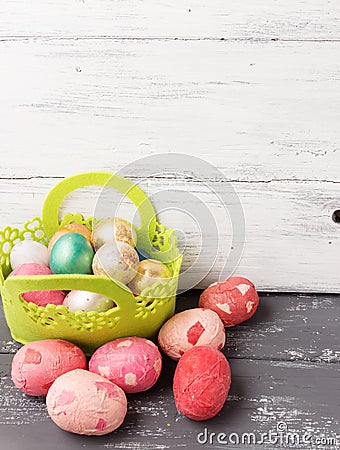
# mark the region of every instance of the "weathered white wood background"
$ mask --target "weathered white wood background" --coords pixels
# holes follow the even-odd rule
[[[338,0],[265,0],[172,2],[160,1],[92,1],[2,0],[0,4],[0,228],[6,225],[19,225],[40,212],[43,200],[49,189],[62,177],[87,170],[118,170],[140,157],[159,153],[180,152],[200,157],[218,167],[233,185],[242,203],[246,220],[246,243],[244,253],[236,272],[252,279],[261,290],[339,292],[340,225],[331,220],[333,211],[340,208],[340,4]],[[160,189],[185,189],[201,196],[222,222],[216,198],[202,190],[201,180],[183,176],[171,179],[165,175],[151,178],[143,187],[150,193]],[[198,235],[189,219],[169,213],[162,222],[183,231],[187,242],[185,263],[188,267],[199,251]],[[215,266],[200,288],[217,278],[224,254],[220,250]],[[75,210],[88,206],[88,199],[76,195],[73,199]],[[144,174],[131,171],[131,179],[142,179]],[[212,255],[201,269],[205,273],[211,266]],[[204,245],[209,246],[218,238],[213,235]],[[208,180],[212,190],[215,180]]]

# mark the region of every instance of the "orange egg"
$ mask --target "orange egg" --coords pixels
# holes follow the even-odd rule
[[[78,233],[82,235],[93,245],[92,238],[92,234],[90,230],[84,225],[76,223],[73,223],[66,225],[58,230],[52,237],[50,241],[48,247],[48,249],[49,255],[55,242],[62,236],[67,233],[73,232]]]

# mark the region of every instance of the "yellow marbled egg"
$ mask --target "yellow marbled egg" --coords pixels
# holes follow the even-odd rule
[[[171,274],[167,266],[160,262],[156,260],[150,259],[145,259],[147,260],[140,261],[138,266],[137,273],[135,277],[128,285],[134,294],[139,295],[144,289],[152,286],[156,282],[168,282],[171,277]]]

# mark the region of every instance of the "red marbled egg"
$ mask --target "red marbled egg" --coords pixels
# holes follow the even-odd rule
[[[14,357],[12,363],[12,372],[11,370],[12,379],[16,387],[25,393],[32,396],[42,396],[46,395],[51,385],[60,375],[77,368],[84,369],[87,367],[86,358],[82,350],[72,343],[67,341],[56,339],[43,340],[31,342],[20,348]]]
[[[223,322],[225,326],[234,326],[252,317],[258,307],[259,301],[259,297],[255,288],[254,284],[245,278],[239,277],[233,277],[223,281],[214,283],[204,290],[200,297],[199,306],[203,308],[208,308],[216,312]]]
[[[209,419],[213,417],[220,412],[227,398],[231,381],[231,377],[229,364],[222,352],[207,346],[198,346],[192,348],[185,353],[178,362],[173,381],[173,389],[176,406],[179,412],[193,420],[199,421]]]

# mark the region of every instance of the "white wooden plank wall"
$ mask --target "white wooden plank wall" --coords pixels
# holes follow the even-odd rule
[[[202,158],[219,168],[232,183],[242,202],[246,220],[246,247],[236,273],[250,277],[262,290],[339,292],[340,225],[331,220],[333,211],[340,208],[340,64],[340,3],[336,0],[286,0],[165,2],[161,1],[33,1],[3,0],[0,6],[0,228],[8,224],[18,225],[39,213],[46,193],[61,177],[88,170],[118,170],[140,157],[160,153],[180,152]],[[185,189],[200,195],[216,215],[216,220],[223,222],[216,198],[201,191],[200,180],[179,175],[174,179],[164,175],[148,180],[144,187],[150,193],[160,189]],[[165,224],[183,230],[187,241],[185,267],[189,266],[199,251],[199,237],[191,222],[178,214],[163,216]],[[223,253],[220,249],[215,266],[200,288],[217,278],[223,263]],[[83,209],[89,202],[75,194],[73,201],[76,209]],[[204,274],[211,266],[212,255],[200,269]],[[131,169],[129,175],[138,181],[144,175]],[[213,234],[205,245],[212,248],[217,237]]]

